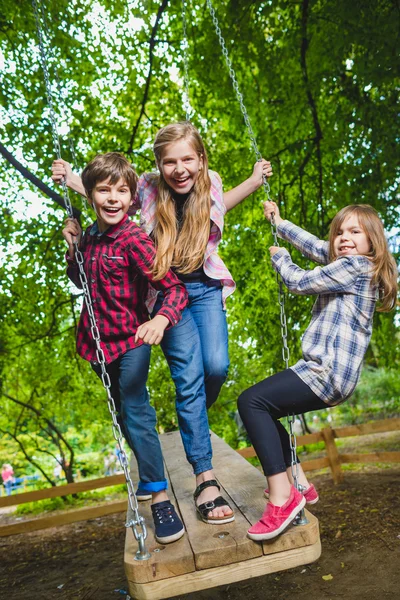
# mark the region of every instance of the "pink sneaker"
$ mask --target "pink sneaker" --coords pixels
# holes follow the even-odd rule
[[[303,495],[292,486],[290,496],[287,502],[281,507],[276,506],[269,502],[267,503],[266,508],[261,519],[249,529],[247,533],[249,538],[256,541],[267,540],[276,537],[286,529],[305,505],[306,501]]]
[[[307,504],[312,505],[317,503],[319,499],[319,495],[312,483],[308,489],[304,491],[304,496]],[[265,488],[264,493],[264,495],[268,500],[269,496],[269,490]]]

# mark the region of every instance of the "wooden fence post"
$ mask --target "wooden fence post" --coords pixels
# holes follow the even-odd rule
[[[336,484],[340,483],[343,479],[343,473],[341,469],[341,465],[340,458],[335,442],[334,432],[331,427],[327,427],[322,429],[321,431],[325,444],[328,458],[334,482]]]

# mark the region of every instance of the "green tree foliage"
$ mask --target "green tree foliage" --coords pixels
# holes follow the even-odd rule
[[[273,162],[272,196],[278,200],[284,215],[318,235],[326,237],[331,217],[345,204],[365,201],[376,207],[389,231],[398,226],[399,157],[397,124],[399,75],[398,42],[400,7],[396,0],[334,0],[269,1],[221,0],[214,5],[261,153]],[[78,168],[98,152],[117,150],[127,154],[140,172],[155,168],[150,145],[159,126],[184,118],[182,95],[183,49],[181,2],[168,0],[90,1],[50,0],[43,4],[45,15],[44,31],[56,114],[65,159],[73,160],[66,137],[73,139]],[[107,423],[107,409],[101,387],[90,369],[75,353],[74,338],[82,297],[66,280],[64,261],[65,247],[60,233],[65,213],[50,199],[42,198],[42,211],[35,210],[38,200],[33,187],[5,161],[1,159],[1,312],[4,317],[0,327],[2,386],[4,394],[31,405],[63,433],[70,427],[89,432],[95,423]],[[227,215],[221,252],[237,282],[237,292],[228,301],[231,367],[228,381],[209,418],[215,431],[235,443],[236,427],[233,418],[236,398],[244,388],[282,367],[279,315],[275,277],[269,262],[270,229],[262,215],[262,190]],[[3,0],[0,21],[0,59],[4,76],[0,84],[1,142],[16,158],[50,186],[50,165],[55,155],[32,3]],[[226,190],[250,175],[255,157],[206,4],[187,1],[190,96],[194,121],[206,140],[211,167],[221,174]],[[4,395],[0,429],[9,432],[7,443],[17,451],[11,436],[31,434],[44,451],[58,452],[45,425]],[[162,430],[175,428],[174,391],[161,351],[154,351],[149,383]],[[373,367],[399,367],[399,343],[394,314],[378,315],[367,363]],[[309,320],[313,299],[287,296],[289,342],[294,362],[300,354],[300,336]],[[84,226],[92,219],[80,198],[72,197],[73,205],[82,210]],[[308,263],[293,252],[293,257],[306,267]]]

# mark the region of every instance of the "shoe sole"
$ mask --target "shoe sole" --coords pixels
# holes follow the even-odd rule
[[[311,501],[306,500],[306,504],[308,505],[312,505],[316,504],[319,500],[319,496],[316,496],[318,497]],[[264,496],[268,501],[270,495],[264,492]]]
[[[319,495],[317,498],[311,501],[307,501],[306,499],[306,504],[311,505],[312,505],[316,504],[319,500]]]
[[[248,531],[247,534],[249,538],[255,541],[261,541],[271,539],[278,536],[281,533],[289,526],[296,516],[304,507],[306,503],[304,496],[300,503],[292,512],[282,524],[275,530],[269,533],[261,534],[255,534]]]
[[[201,517],[201,519],[204,523],[213,525],[217,525],[222,524],[229,523],[235,520],[235,516],[233,515],[230,516],[225,518],[217,519],[205,519]]]
[[[141,502],[153,499],[151,493],[150,495],[146,495],[140,496],[136,495],[136,498],[138,502]]]
[[[156,534],[155,537],[156,541],[161,544],[168,544],[178,540],[179,539],[184,535],[185,531],[184,527],[183,529],[178,532],[175,534],[169,536],[163,537],[158,537]]]

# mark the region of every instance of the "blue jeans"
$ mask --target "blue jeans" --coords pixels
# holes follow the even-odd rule
[[[227,348],[227,328],[225,314],[222,307],[222,293],[220,288],[209,286],[202,283],[185,284],[189,295],[189,306],[183,311],[181,322],[165,331],[161,346],[170,368],[171,375],[176,388],[176,407],[182,440],[188,461],[193,467],[195,475],[211,468],[212,451],[209,436],[208,419],[206,409],[206,390],[207,392],[207,406],[215,401],[222,385],[226,378],[229,364]],[[160,294],[153,311],[153,316],[158,312],[163,301]]]
[[[189,309],[198,329],[200,339],[204,370],[206,399],[207,410],[211,407],[217,399],[222,386],[227,377],[229,365],[228,344],[228,334],[226,316],[222,303],[222,287],[209,286],[202,283],[187,283],[186,287],[189,295]]]
[[[206,403],[207,410],[211,407],[217,399],[221,388],[227,377],[229,365],[228,344],[228,334],[226,318],[226,314],[222,304],[222,287],[208,286],[203,283],[185,283],[189,298],[188,308],[184,310],[182,321],[179,325],[181,330],[187,327],[187,335],[190,336],[193,325],[197,328],[204,372]],[[173,336],[168,329],[161,345],[168,362],[168,355],[170,344],[164,343],[168,336]],[[162,297],[160,293],[153,312],[153,316],[161,307]],[[186,313],[190,313],[193,322],[186,317]],[[182,333],[182,339],[186,334]]]
[[[117,412],[117,420],[124,436],[135,455],[138,465],[140,481],[139,485],[141,489],[151,492],[157,492],[167,489],[167,482],[165,477],[163,459],[159,438],[155,428],[156,424],[156,412],[149,402],[149,396],[146,386],[150,360],[151,349],[149,345],[144,344],[136,348],[128,351],[107,366],[107,371],[110,377],[111,385],[111,393],[114,400]],[[91,365],[99,376],[101,372],[99,364]]]

